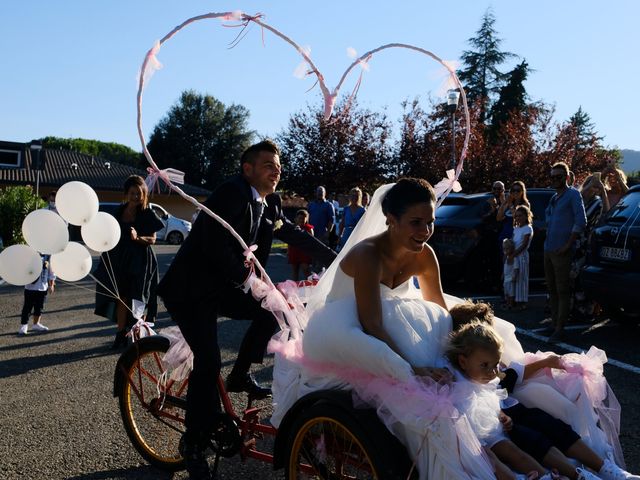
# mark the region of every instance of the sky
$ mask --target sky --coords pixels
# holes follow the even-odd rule
[[[446,60],[458,60],[479,27],[484,12],[491,7],[502,49],[520,57],[502,67],[507,71],[524,58],[533,70],[525,85],[531,100],[555,104],[557,121],[565,121],[581,107],[589,114],[606,146],[640,150],[640,96],[636,93],[640,73],[638,25],[640,18],[640,2],[633,0],[539,0],[526,2],[509,0],[408,1],[348,0],[299,1],[289,0],[256,1],[156,0],[21,0],[0,2],[0,60],[0,140],[24,142],[46,136],[85,138],[124,144],[140,152],[141,144],[136,131],[136,77],[147,49],[182,21],[203,13],[241,10],[247,13],[264,13],[264,21],[311,50],[311,55],[331,88],[336,85],[343,71],[351,62],[346,49],[353,48],[360,54],[389,42],[401,42],[424,48]],[[153,128],[186,89],[210,94],[227,104],[242,104],[250,110],[250,127],[263,136],[274,136],[284,128],[292,113],[323,103],[312,78],[300,79],[293,74],[300,61],[298,53],[280,39],[254,25],[236,48],[227,48],[239,30],[222,27],[220,20],[204,20],[188,26],[163,46],[157,57],[164,66],[150,80],[143,98],[143,130],[147,140]],[[442,100],[443,79],[441,66],[424,55],[393,49],[374,56],[357,95],[362,107],[385,110],[394,121],[399,120],[402,100],[416,98]],[[342,90],[346,95],[352,90],[358,75],[351,76]]]

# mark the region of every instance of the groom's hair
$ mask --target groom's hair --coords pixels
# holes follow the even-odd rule
[[[423,179],[407,177],[399,180],[387,193],[382,201],[382,210],[385,215],[390,214],[397,218],[403,215],[410,206],[420,203],[428,203],[435,202],[436,198],[433,189],[429,183]]]
[[[277,145],[273,141],[266,139],[249,147],[243,152],[241,156],[240,162],[241,174],[242,172],[242,165],[245,163],[250,163],[254,165],[256,160],[258,157],[260,152],[265,151],[280,156],[280,151]]]

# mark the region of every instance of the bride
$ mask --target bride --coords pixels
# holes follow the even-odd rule
[[[272,422],[276,427],[288,409],[297,399],[312,391],[329,388],[349,388],[364,401],[375,406],[382,421],[404,443],[417,466],[421,479],[494,479],[493,469],[464,416],[451,406],[448,371],[438,368],[452,323],[447,308],[460,300],[443,294],[437,257],[427,242],[434,229],[436,197],[430,185],[422,179],[405,178],[377,190],[368,209],[339,255],[311,293],[306,310],[308,322],[302,319],[301,353],[296,362],[289,361],[282,340],[272,342],[271,349],[277,352],[274,370],[274,411]],[[611,456],[613,439],[598,428],[596,417],[586,395],[575,394],[573,399],[563,395],[549,378],[522,387],[517,398],[527,406],[550,407],[553,414],[564,419],[599,453]],[[515,336],[514,326],[496,318],[496,328],[505,342],[504,362],[525,362],[525,354]],[[573,402],[581,397],[582,407],[576,408]],[[418,280],[419,289],[414,286],[414,277]]]

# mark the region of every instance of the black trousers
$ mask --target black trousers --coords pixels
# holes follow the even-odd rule
[[[217,389],[217,381],[221,368],[221,359],[217,336],[217,317],[221,315],[237,319],[250,319],[251,324],[241,343],[234,371],[241,374],[248,372],[252,363],[262,363],[267,344],[277,327],[277,322],[271,313],[261,308],[259,303],[247,294],[238,289],[225,292],[224,300],[216,304],[206,302],[182,303],[163,302],[172,318],[178,325],[193,354],[193,369],[190,375],[187,393],[187,410],[185,416],[186,434],[189,440],[195,442],[204,435],[208,435],[216,425],[217,416],[221,410],[219,395]]]
[[[581,438],[569,425],[538,408],[528,408],[521,404],[517,404],[512,407],[503,410],[505,414],[511,417],[513,421],[513,428],[508,434],[513,443],[540,462],[546,455],[550,448],[554,446],[564,453],[577,441]]]
[[[24,289],[24,301],[21,316],[21,324],[24,325],[28,323],[28,319],[33,309],[34,316],[41,316],[47,294],[47,291],[37,291]]]

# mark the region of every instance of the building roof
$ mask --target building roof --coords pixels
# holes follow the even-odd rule
[[[68,181],[81,181],[91,186],[94,190],[111,191],[121,191],[127,177],[135,174],[146,178],[147,172],[141,169],[118,163],[108,161],[102,158],[68,150],[42,148],[40,154],[44,160],[45,169],[40,172],[40,186],[59,187]],[[36,183],[37,171],[32,169],[32,156],[39,154],[30,148],[30,144],[0,141],[0,150],[20,151],[20,160],[19,165],[15,166],[0,165],[0,184],[8,184],[23,185]],[[178,185],[187,195],[198,196],[208,196],[211,192],[206,189],[191,185]],[[161,194],[168,194],[169,188],[160,181],[161,187]]]

